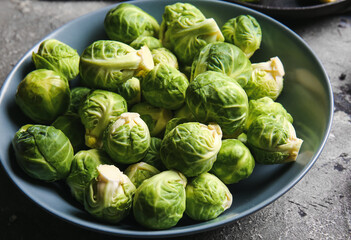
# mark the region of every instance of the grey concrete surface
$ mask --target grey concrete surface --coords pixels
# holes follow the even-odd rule
[[[286,194],[273,203],[261,210],[236,222],[208,232],[176,238],[185,240],[190,239],[203,240],[232,239],[337,239],[343,240],[351,238],[351,85],[351,13],[338,16],[329,16],[311,20],[285,22],[291,28],[305,40],[318,56],[326,69],[332,84],[335,100],[335,112],[331,134],[321,155],[315,164],[305,177]],[[61,25],[81,15],[111,4],[111,2],[92,1],[86,2],[33,1],[13,0],[0,0],[0,87],[12,68],[25,52],[42,38]],[[124,239],[94,232],[78,227],[57,218],[44,211],[29,200],[14,186],[4,171],[0,168],[0,240],[34,239],[38,240],[57,239]]]

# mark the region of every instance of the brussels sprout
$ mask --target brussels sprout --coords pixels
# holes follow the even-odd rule
[[[69,81],[73,79],[78,75],[79,71],[79,60],[80,58],[76,50],[65,44],[55,39],[47,39],[40,44],[39,48],[37,53],[32,52],[32,57],[34,64],[37,69],[45,69],[52,70],[58,73]]]
[[[132,206],[132,198],[135,192],[136,188],[126,175],[124,175],[115,165],[99,165],[97,168],[98,176],[90,182],[85,190],[84,203],[85,210],[98,219],[105,222],[113,223],[117,223],[127,216]]]
[[[141,95],[140,80],[137,78],[134,77],[130,79],[118,86],[118,88],[117,92],[127,101],[128,107],[140,102],[141,100]]]
[[[156,19],[138,7],[127,3],[122,3],[115,7],[110,10],[105,17],[104,24],[105,30],[107,34],[110,39],[120,41],[129,44],[140,36],[152,36],[157,37],[160,27]]]
[[[147,46],[143,46],[140,50],[136,50],[126,44],[117,41],[99,40],[87,47],[83,52],[80,59],[80,75],[82,79],[82,84],[90,88],[95,88],[113,91],[118,91],[118,87],[126,81],[134,76],[142,74],[151,70],[154,66],[152,55]]]
[[[66,182],[70,188],[71,193],[77,201],[83,204],[84,202],[84,196],[85,190],[89,183],[99,175],[97,167],[102,164],[112,164],[111,160],[105,152],[101,150],[93,149],[88,150],[82,150],[75,154],[72,163],[70,172],[66,180]]]
[[[145,45],[147,45],[150,50],[157,49],[157,48],[161,48],[163,47],[161,41],[158,39],[154,37],[150,36],[139,36],[139,37],[134,40],[134,41],[130,43],[130,46],[134,48],[135,49],[139,49]]]
[[[219,72],[208,71],[198,75],[191,83],[190,83],[186,93],[186,102],[189,108],[197,120],[205,123],[213,121],[218,123],[226,137],[235,136],[239,135],[242,131],[244,127],[248,112],[248,99],[246,94],[240,85],[229,77]]]
[[[223,26],[221,30],[225,39],[225,41],[233,44],[239,47],[246,55],[249,59],[253,55],[256,50],[260,48],[262,37],[262,33],[261,28],[259,24],[255,18],[249,15],[241,15],[227,21]]]
[[[212,168],[211,171],[213,173],[226,184],[231,184],[236,183],[243,179],[248,178],[251,174],[253,170],[255,165],[255,161],[250,151],[240,140],[234,139],[227,139],[222,141],[222,145],[220,150],[217,156],[217,159]]]
[[[175,226],[182,217],[185,210],[186,204],[185,187],[188,180],[179,172],[171,170],[162,172],[144,181],[135,192],[133,203],[133,211],[136,221],[147,228],[156,229],[166,229]]]
[[[159,49],[154,49],[151,51],[153,58],[154,64],[156,65],[162,63],[170,65],[175,68],[177,69],[179,68],[177,59],[175,55],[169,50],[165,48],[157,48]]]
[[[144,158],[150,145],[150,134],[148,128],[146,124],[140,117],[139,113],[133,113],[129,112],[122,114],[112,123],[108,126],[104,133],[103,138],[104,149],[109,155],[115,163],[128,164],[135,163],[139,161]]]
[[[124,173],[131,181],[135,186],[137,188],[140,186],[143,181],[159,173],[160,173],[160,171],[151,165],[148,164],[144,162],[141,162],[130,165],[124,172]]]
[[[71,99],[68,111],[74,113],[78,113],[79,108],[82,103],[86,98],[91,91],[91,89],[84,87],[75,87],[71,89],[70,94]]]
[[[145,102],[143,102],[135,105],[131,108],[131,112],[135,112],[140,114],[140,116],[147,125],[149,129],[151,137],[152,136],[157,136],[161,134],[164,130],[168,121],[172,118],[172,112],[169,110],[162,108],[155,107]]]
[[[179,61],[185,65],[191,65],[194,58],[199,52],[201,48],[211,42],[224,41],[224,38],[216,22],[213,18],[206,19],[199,9],[192,5],[187,3],[175,3],[175,4],[166,6],[162,17],[162,21],[160,29],[160,39],[165,47],[171,50],[177,57]]]
[[[14,149],[17,162],[22,169],[31,177],[50,182],[66,178],[69,173],[73,157],[73,148],[68,138],[59,130],[51,126],[37,125],[29,125],[29,124],[21,127],[16,133],[12,141],[12,145]]]
[[[280,94],[283,88],[283,76],[285,75],[284,68],[282,63],[278,57],[270,58],[270,61],[265,62],[261,63],[253,64],[252,65],[253,70],[251,79],[244,88],[250,100],[251,99],[258,99],[266,96],[272,98],[270,99],[276,100]]]
[[[169,65],[165,64],[157,64],[146,76],[141,83],[142,92],[143,96],[148,103],[157,107],[173,110],[180,108],[184,103],[186,90],[189,84],[186,76],[179,71],[175,68]]]
[[[88,147],[101,149],[103,144],[102,140],[102,136],[104,131],[110,123],[117,119],[118,116],[127,111],[127,104],[124,98],[118,94],[111,92],[103,90],[95,90],[89,94],[86,99],[82,104],[79,110],[79,114],[82,122],[86,129],[85,134],[85,143]]]
[[[162,163],[169,169],[175,169],[181,172],[188,177],[193,177],[210,170],[216,159],[217,154],[221,146],[222,133],[218,124],[210,124],[207,126],[203,124],[195,122],[190,122],[178,125],[165,136],[162,142],[160,151]]]
[[[229,43],[219,42],[215,43],[211,43],[207,45],[201,50],[199,54],[194,60],[191,71],[191,81],[198,75],[202,73],[207,71],[211,71],[220,72],[225,74],[230,77],[236,81],[243,87],[245,86],[251,77],[252,70],[250,61],[241,50],[237,47]]]
[[[222,213],[232,205],[232,195],[226,185],[219,179],[215,176],[209,173],[204,173],[196,177],[191,180],[186,187],[186,214],[191,218],[195,220],[204,221],[216,218],[218,216]]]
[[[286,117],[280,116],[264,115],[260,115],[252,122],[247,132],[247,137],[248,145],[256,161],[257,162],[263,164],[275,164],[295,161],[303,141],[297,137],[293,126]]]
[[[147,153],[142,161],[156,168],[161,171],[166,170],[166,168],[162,162],[160,155],[160,151],[162,140],[162,139],[154,137],[151,137],[150,147],[149,148]]]
[[[48,124],[55,120],[59,116],[66,112],[69,106],[70,100],[70,91],[68,82],[55,72],[51,70],[40,69],[31,72],[24,78],[18,86],[15,98],[17,104],[24,113],[26,115],[35,122],[44,124]]]
[[[248,129],[251,124],[258,116],[263,115],[267,115],[278,116],[280,115],[286,118],[289,122],[293,123],[293,119],[292,117],[279,102],[274,102],[271,98],[267,97],[264,97],[256,100],[250,100],[249,103],[249,112],[246,123],[246,129]]]
[[[67,114],[58,117],[52,124],[56,129],[60,129],[68,138],[70,141],[74,150],[74,152],[77,152],[85,148],[85,129],[78,114],[72,113],[65,113]]]

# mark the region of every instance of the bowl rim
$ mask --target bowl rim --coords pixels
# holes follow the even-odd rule
[[[197,224],[190,227],[186,226],[176,229],[172,228],[163,230],[139,230],[141,231],[119,229],[117,228],[111,229],[110,225],[96,227],[96,223],[81,220],[74,218],[67,214],[53,209],[44,202],[34,198],[26,190],[22,188],[11,170],[4,165],[3,161],[0,157],[1,166],[14,184],[24,195],[38,206],[47,212],[65,221],[83,228],[94,231],[111,235],[129,237],[150,238],[173,237],[198,233],[212,230],[234,222],[244,217],[252,214],[272,203],[287,192],[301,180],[314,164],[320,155],[326,143],[331,130],[334,112],[334,99],[330,80],[323,65],[314,52],[303,39],[292,30],[280,22],[265,14],[241,5],[231,2],[227,2],[219,0],[188,0],[185,2],[215,2],[227,6],[233,6],[247,12],[253,12],[257,15],[264,18],[277,25],[294,36],[295,38],[299,40],[315,59],[323,73],[325,79],[327,79],[326,85],[330,101],[329,104],[329,113],[324,136],[318,149],[311,160],[307,164],[304,168],[290,183],[262,202],[255,206],[239,214],[234,217],[215,222],[209,222],[205,224]],[[39,45],[42,41],[69,27],[73,23],[81,21],[94,15],[100,12],[106,11],[122,3],[154,2],[159,0],[133,0],[115,3],[92,11],[69,21],[48,34],[31,47],[20,59],[13,68],[5,80],[0,90],[0,106],[2,105],[5,93],[9,87],[12,78],[25,61]],[[167,3],[167,0],[162,1]]]

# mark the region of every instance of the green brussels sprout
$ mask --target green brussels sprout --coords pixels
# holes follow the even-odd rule
[[[51,126],[37,125],[32,125],[28,124],[21,127],[16,133],[12,141],[12,145],[14,149],[17,162],[24,172],[33,178],[50,182],[58,180],[65,179],[69,173],[72,161],[74,155],[72,146],[69,140],[62,131]]]
[[[160,173],[144,181],[136,190],[133,202],[133,211],[136,221],[147,228],[156,229],[166,229],[175,226],[182,217],[185,210],[186,204],[185,188],[187,180],[180,172],[169,170]]]
[[[84,50],[80,59],[80,75],[82,80],[82,84],[90,88],[109,90],[114,92],[118,91],[118,87],[126,81],[134,76],[138,76],[151,70],[154,66],[152,55],[147,46],[143,46],[140,50],[136,50],[126,44],[116,41],[100,40],[93,43]]]
[[[222,133],[218,124],[210,124],[207,126],[203,124],[195,122],[190,122],[178,125],[167,134],[162,141],[160,152],[162,161],[166,168],[180,171],[187,177],[193,177],[205,172],[209,171],[212,167],[221,146]]]
[[[191,218],[195,220],[204,221],[216,218],[227,209],[231,207],[232,203],[232,195],[226,185],[219,179],[215,176],[209,173],[204,173],[190,180],[186,187],[186,214]]]
[[[165,64],[157,64],[146,76],[141,83],[142,92],[143,96],[148,103],[157,107],[173,110],[180,108],[184,104],[185,98],[185,93],[187,88],[189,84],[186,76],[175,68],[169,65]]]
[[[211,171],[213,173],[226,184],[232,184],[249,177],[252,173],[255,166],[255,161],[250,151],[240,140],[234,139],[226,139],[222,141],[222,145],[220,150],[217,156],[217,159],[212,168]]]
[[[152,53],[153,59],[155,65],[162,63],[170,65],[177,69],[179,68],[177,57],[169,50],[165,48],[156,48],[158,49],[154,49],[150,52]]]
[[[93,149],[88,150],[82,150],[75,154],[72,163],[70,172],[67,178],[66,177],[66,182],[70,189],[71,193],[76,200],[83,204],[84,204],[84,196],[85,190],[92,180],[96,178],[99,174],[97,168],[100,164],[112,164],[111,160],[105,152],[101,150]]]
[[[276,102],[274,102],[271,98],[267,97],[265,97],[255,100],[250,100],[249,103],[249,113],[246,122],[246,129],[248,129],[251,124],[258,116],[263,115],[267,115],[278,116],[280,115],[286,118],[289,122],[293,123],[293,119],[292,117],[280,103]]]
[[[116,120],[118,116],[127,111],[127,104],[124,98],[119,95],[119,94],[103,90],[94,90],[88,95],[86,99],[82,104],[79,110],[79,114],[82,122],[85,127],[85,143],[87,147],[101,149],[103,144],[102,139],[103,133],[104,131],[110,123]]]
[[[281,116],[263,115],[259,115],[250,125],[247,132],[247,142],[256,162],[263,164],[274,164],[285,163],[295,161],[303,141],[296,137],[296,133],[293,126],[286,117]]]
[[[253,55],[256,50],[260,48],[260,46],[262,39],[262,33],[261,28],[259,24],[255,18],[249,15],[241,15],[227,21],[223,26],[221,30],[225,39],[225,41],[233,44],[240,48],[246,55],[249,59]]]
[[[134,77],[130,79],[118,86],[118,88],[117,92],[127,101],[128,107],[140,102],[141,100],[141,93],[140,80],[137,78]]]
[[[190,83],[186,93],[186,102],[190,110],[198,121],[206,123],[207,122],[215,122],[219,124],[225,137],[236,137],[243,131],[248,113],[248,99],[246,94],[240,85],[229,77],[219,72],[208,71],[198,75],[198,76]]]
[[[122,164],[128,164],[135,163],[139,161],[144,158],[150,145],[150,134],[147,126],[145,122],[141,119],[139,113],[134,113],[128,112],[122,114],[112,123],[108,126],[104,133],[103,138],[104,149],[109,155],[114,162]]]
[[[155,18],[150,15],[138,7],[127,3],[123,3],[113,8],[106,14],[104,22],[105,31],[110,39],[120,41],[129,44],[140,36],[152,36],[157,37],[158,35],[160,26],[159,25]]]
[[[148,164],[144,162],[140,162],[130,165],[124,172],[124,173],[131,181],[135,186],[137,188],[140,186],[143,181],[161,172],[153,166]]]
[[[171,50],[177,57],[180,62],[185,65],[191,65],[192,62],[195,56],[199,53],[200,49],[209,43],[219,41],[223,42],[224,38],[216,22],[213,18],[206,19],[199,9],[192,5],[187,3],[175,3],[175,4],[166,6],[162,17],[162,21],[160,29],[160,39],[165,47]]]
[[[280,94],[283,88],[283,77],[285,74],[284,68],[282,63],[278,57],[272,57],[270,61],[254,64],[252,64],[253,72],[252,70],[252,75],[250,80],[244,88],[247,94],[249,99],[258,99],[266,96],[272,98],[270,99],[276,100]]]
[[[130,46],[134,48],[135,49],[139,49],[145,45],[147,45],[150,50],[157,49],[157,48],[161,48],[163,47],[161,41],[158,39],[154,37],[150,36],[140,36],[130,43]]]
[[[37,53],[32,52],[32,59],[37,70],[38,69],[45,69],[52,70],[56,72],[69,81],[74,79],[79,73],[79,61],[80,57],[76,50],[65,44],[55,39],[48,39],[43,41],[40,45]]]
[[[198,75],[204,72],[209,71],[221,72],[230,77],[237,82],[243,87],[247,84],[251,77],[252,70],[250,61],[241,50],[237,47],[229,43],[221,42],[217,42],[215,43],[210,43],[203,48],[193,62],[191,72],[191,81]]]
[[[68,112],[77,113],[82,103],[86,98],[91,91],[91,89],[84,87],[75,87],[71,89],[70,95],[71,99],[69,107]]]
[[[160,154],[161,142],[162,144],[162,139],[154,137],[151,137],[150,147],[149,148],[147,153],[143,159],[142,161],[152,166],[153,166],[159,170],[162,171],[166,170],[166,168],[162,162]]]
[[[54,121],[59,116],[65,113],[69,106],[70,100],[70,91],[68,81],[52,70],[39,69],[29,73],[20,83],[18,86],[15,98],[17,104],[24,113],[26,115],[32,120],[37,123],[48,124]]]
[[[129,214],[131,208],[133,203],[132,199],[136,189],[135,187],[128,177],[121,172],[115,165],[102,165],[97,166],[98,176],[91,181],[85,189],[84,202],[84,206],[85,210],[99,220],[110,223],[118,223]]]
[[[151,137],[152,136],[157,136],[161,134],[164,130],[168,121],[172,119],[172,112],[169,110],[162,108],[155,107],[145,102],[144,102],[136,104],[132,107],[130,111],[133,112],[139,113],[142,119],[147,125],[149,129]]]
[[[78,114],[72,113],[67,113],[63,115],[58,117],[52,124],[56,129],[59,129],[67,136],[71,143],[75,153],[86,148],[85,145],[85,129]]]

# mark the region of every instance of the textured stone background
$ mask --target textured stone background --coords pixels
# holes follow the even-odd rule
[[[302,180],[286,194],[270,205],[259,211],[236,222],[211,231],[194,235],[176,238],[181,239],[211,240],[220,239],[338,239],[342,240],[351,239],[351,87],[351,13],[340,16],[332,16],[309,20],[287,22],[286,24],[304,39],[314,51],[326,69],[332,84],[335,100],[335,112],[332,130],[327,143],[321,155],[313,167]],[[26,51],[41,39],[55,29],[67,22],[81,15],[111,4],[111,2],[76,2],[4,0],[0,0],[0,87],[13,67]],[[44,211],[29,200],[15,187],[1,167],[0,170],[0,239],[8,240],[27,239],[47,240],[64,239],[83,239],[87,240],[106,239],[122,239],[93,232],[83,229],[61,220]]]

